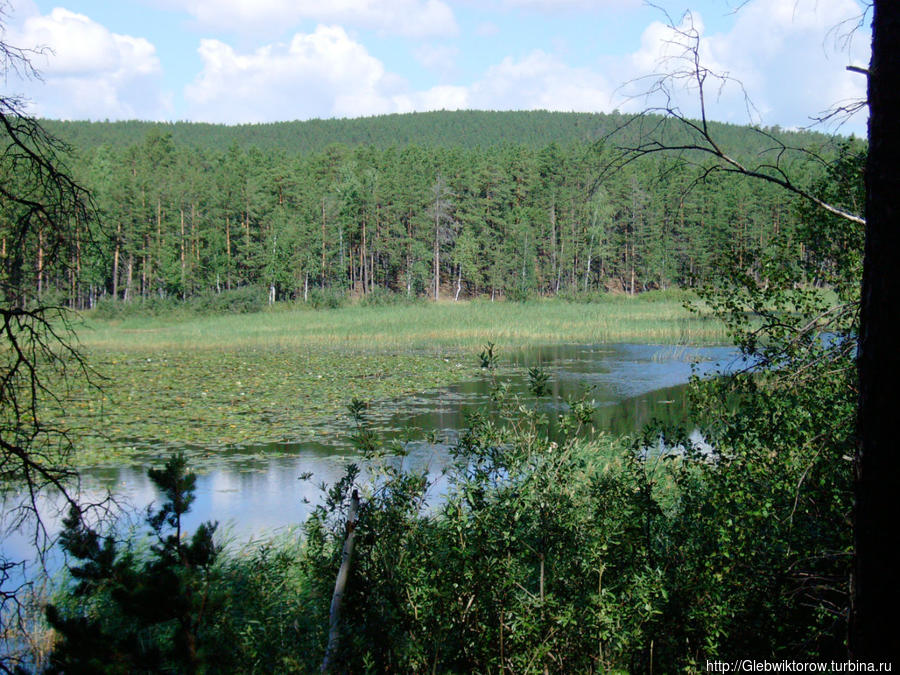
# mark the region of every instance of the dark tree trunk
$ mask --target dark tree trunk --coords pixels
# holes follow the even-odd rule
[[[896,513],[899,490],[900,450],[896,423],[900,356],[895,333],[889,326],[900,308],[900,275],[895,268],[900,257],[900,76],[900,1],[882,0],[874,3],[872,58],[869,71],[869,152],[866,173],[866,239],[863,275],[858,369],[860,386],[855,491],[855,566],[851,628],[851,648],[853,656],[864,661],[885,661],[896,657],[900,608],[900,559],[898,555]]]

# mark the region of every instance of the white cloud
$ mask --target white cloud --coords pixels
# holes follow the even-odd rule
[[[642,4],[642,0],[503,0],[503,5],[513,8],[519,8],[534,9],[549,12],[572,9],[583,10],[593,10],[611,8],[618,10],[638,7]]]
[[[290,44],[268,45],[248,54],[241,54],[225,43],[215,40],[203,40],[199,51],[204,64],[203,71],[184,92],[192,111],[191,118],[222,122],[257,122],[322,117],[350,117],[422,110],[463,108],[468,97],[464,87],[438,86],[419,92],[409,92],[404,79],[386,71],[382,63],[338,26],[318,26],[312,34],[296,34]]]
[[[302,20],[358,26],[409,37],[419,37],[457,35],[458,28],[453,12],[444,0],[319,0],[178,0],[156,0],[162,4],[186,10],[204,25],[241,32],[248,31],[271,33],[273,28],[280,32],[286,27],[292,27]]]
[[[499,64],[489,68],[484,77],[471,87],[470,100],[472,107],[486,109],[545,109],[549,110],[589,112],[610,110],[612,89],[604,77],[590,69],[572,67],[554,56],[538,50],[518,61],[508,57]]]
[[[434,87],[425,91],[408,94],[400,94],[393,97],[394,112],[403,113],[419,111],[440,110],[459,110],[471,107],[469,101],[469,90],[463,86],[442,85]]]
[[[290,44],[270,44],[251,53],[241,53],[221,41],[205,40],[201,42],[200,54],[204,64],[203,71],[184,92],[191,109],[190,118],[215,122],[258,122],[319,117],[349,117],[400,112],[470,108],[493,109],[537,109],[593,111],[610,109],[610,87],[601,76],[587,69],[571,67],[554,56],[537,51],[520,60],[508,58],[487,70],[482,78],[470,85],[443,85],[412,92],[404,80],[386,70],[382,63],[338,26],[320,26],[311,34],[296,34]]]
[[[217,40],[202,40],[199,51],[204,65],[203,70],[193,83],[186,87],[185,96],[193,111],[192,118],[210,121],[242,122],[338,116],[352,116],[390,112],[391,104],[386,92],[393,84],[380,61],[369,54],[364,46],[352,40],[341,27],[318,26],[313,34],[296,34],[289,45],[277,44],[263,47],[250,54],[239,54],[230,46]]]
[[[706,33],[701,18],[694,14],[694,27],[701,36],[700,48],[703,65],[715,73],[725,74],[742,84],[754,106],[749,119],[745,100],[739,86],[728,84],[720,91],[716,83],[707,81],[708,111],[713,118],[742,123],[749,121],[786,126],[804,126],[810,123],[810,116],[818,115],[834,105],[865,97],[865,78],[846,71],[844,66],[850,63],[866,66],[869,59],[868,38],[863,34],[851,43],[849,53],[841,48],[840,37],[861,10],[855,0],[800,0],[793,2],[778,0],[752,0],[740,9],[728,32]],[[679,55],[678,37],[662,23],[654,22],[644,32],[641,49],[631,56],[630,71],[634,77],[684,67],[670,57]],[[677,100],[690,115],[698,112],[695,89],[678,92]],[[861,131],[866,123],[861,113],[846,130]],[[632,91],[648,86],[646,81],[633,85]]]
[[[171,108],[167,99],[160,90],[161,67],[154,46],[144,38],[116,34],[86,16],[57,7],[48,16],[29,11],[19,23],[10,27],[9,43],[28,48],[43,48],[45,52],[32,56],[32,65],[41,73],[42,81],[30,80],[17,82],[27,95],[38,100],[29,109],[36,115],[77,119],[163,118]]]

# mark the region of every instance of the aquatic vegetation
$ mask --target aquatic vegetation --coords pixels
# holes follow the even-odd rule
[[[689,343],[720,341],[721,327],[714,322],[692,316],[676,301],[613,298],[588,305],[551,300],[520,303],[475,302],[367,307],[357,306],[321,311],[301,309],[234,315],[179,317],[133,317],[119,321],[87,316],[79,330],[82,347],[101,379],[99,390],[75,382],[56,411],[55,424],[71,432],[82,465],[119,461],[147,450],[190,447],[207,454],[238,445],[311,440],[330,430],[328,422],[336,418],[352,398],[375,401],[395,398],[477,377],[479,361],[475,356],[487,341],[503,345],[504,350],[531,344],[607,342],[611,341]]]
[[[190,445],[209,450],[253,442],[301,440],[324,430],[312,423],[331,418],[352,398],[387,399],[472,377],[473,368],[457,359],[446,360],[441,353],[369,354],[353,350],[320,350],[296,352],[279,349],[226,351],[170,351],[153,353],[92,352],[94,366],[106,377],[101,392],[87,388],[72,390],[58,421],[77,437],[80,461],[88,463],[125,456],[150,447]]]

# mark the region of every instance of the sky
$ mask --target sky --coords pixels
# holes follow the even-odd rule
[[[457,109],[523,110],[534,109],[587,112],[638,111],[661,104],[653,86],[660,75],[683,69],[683,39],[670,25],[697,32],[703,66],[729,80],[706,78],[707,116],[723,121],[790,128],[808,127],[816,115],[865,97],[865,77],[845,70],[847,65],[868,66],[871,22],[859,0],[662,0],[651,5],[639,0],[0,0],[4,9],[2,41],[9,45],[43,50],[31,57],[42,78],[24,79],[10,71],[0,83],[1,94],[26,98],[29,113],[46,118],[180,120],[235,124]],[[696,90],[674,79],[670,99],[689,116],[699,113]],[[865,135],[865,111],[842,123],[840,133]],[[818,129],[833,132],[834,123]]]

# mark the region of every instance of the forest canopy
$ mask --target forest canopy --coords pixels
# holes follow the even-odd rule
[[[101,299],[187,298],[242,287],[266,288],[273,299],[307,299],[311,290],[363,294],[389,290],[411,296],[500,297],[605,291],[635,292],[703,284],[727,256],[762,279],[761,260],[769,247],[793,244],[796,261],[808,262],[813,254],[795,236],[799,221],[787,194],[775,187],[717,175],[697,184],[691,155],[646,157],[611,171],[604,170],[640,130],[627,126],[624,114],[461,111],[229,127],[196,123],[96,122],[45,122],[49,131],[71,142],[77,151],[74,173],[94,194],[101,218],[93,236],[97,249],[74,246],[64,268],[35,268],[33,284],[74,308],[92,307]],[[799,183],[813,188],[826,174],[823,159],[859,154],[865,144],[852,138],[835,142],[819,134],[716,124],[716,132],[737,156],[759,161],[782,145],[800,149],[789,168]],[[667,140],[677,145],[679,131],[673,127]]]

